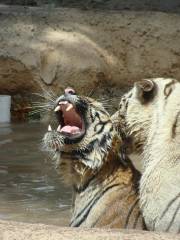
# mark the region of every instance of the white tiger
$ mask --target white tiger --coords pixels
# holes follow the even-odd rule
[[[114,118],[118,119],[118,124],[128,140],[134,148],[135,152],[142,153],[143,163],[143,172],[140,184],[140,205],[142,210],[146,225],[149,230],[165,231],[179,233],[180,231],[180,84],[177,80],[171,79],[155,78],[157,79],[149,79],[135,83],[134,87],[126,94],[122,98],[119,107],[119,111],[115,114]]]

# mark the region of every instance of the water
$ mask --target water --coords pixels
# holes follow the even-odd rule
[[[50,159],[40,149],[41,140],[46,130],[46,127],[39,123],[27,123],[25,124],[18,124],[0,125],[0,219],[29,222],[34,223],[39,223],[54,224],[63,226],[68,225],[70,216],[71,194],[71,190],[65,187],[60,180],[57,174],[50,163]]]

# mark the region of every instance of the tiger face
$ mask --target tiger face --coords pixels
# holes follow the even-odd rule
[[[71,186],[73,191],[73,208],[70,226],[75,227],[92,227],[131,228],[144,229],[145,225],[138,205],[139,201],[137,193],[137,188],[140,178],[140,174],[134,167],[128,158],[124,158],[125,153],[121,155],[121,141],[114,126],[110,116],[104,108],[102,104],[90,98],[77,95],[74,90],[68,88],[63,95],[58,98],[55,103],[54,109],[57,120],[56,130],[53,130],[50,126],[43,140],[47,150],[53,152],[56,162],[56,168],[65,183]]]
[[[166,79],[158,78],[156,79],[148,79],[135,83],[134,87],[127,93],[123,96],[120,102],[118,112],[114,115],[118,123],[117,124],[120,128],[128,142],[131,146],[131,150],[140,153],[144,150],[143,149],[147,142],[147,137],[150,142],[153,137],[154,133],[160,120],[164,110],[163,109],[167,108],[167,101],[171,94],[174,88],[177,83],[174,79]]]
[[[73,89],[66,89],[64,94],[57,98],[54,108],[55,113],[58,124],[56,129],[54,130],[49,126],[48,132],[45,135],[43,140],[45,147],[48,151],[65,155],[70,155],[74,158],[82,159],[80,160],[85,166],[95,170],[99,168],[103,165],[103,155],[107,152],[110,147],[112,139],[113,126],[108,113],[104,108],[102,104],[90,98],[77,95]]]

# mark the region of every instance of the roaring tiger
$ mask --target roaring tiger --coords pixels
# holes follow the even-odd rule
[[[70,226],[75,227],[98,227],[119,228],[129,228],[144,229],[145,227],[142,215],[139,209],[138,188],[140,173],[136,170],[128,159],[124,160],[120,151],[121,145],[121,140],[118,136],[111,120],[110,116],[101,103],[96,101],[91,98],[77,95],[73,89],[67,87],[64,94],[59,97],[55,103],[54,109],[58,124],[57,130],[53,130],[50,125],[48,131],[45,135],[43,140],[45,147],[48,151],[53,152],[55,156],[55,162],[57,171],[62,175],[65,183],[71,185],[73,190],[74,195],[72,216]]]
[[[180,84],[177,80],[171,79],[155,78],[157,79],[148,79],[135,83],[134,87],[126,94],[121,99],[119,106],[119,110],[114,116],[116,123],[127,142],[131,145],[132,151],[137,152],[142,154],[143,164],[143,170],[142,177],[140,181],[140,205],[146,225],[149,230],[165,231],[179,233],[180,231]]]

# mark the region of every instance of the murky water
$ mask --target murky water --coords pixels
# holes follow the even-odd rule
[[[67,225],[69,221],[71,200],[71,190],[65,187],[60,180],[57,174],[50,163],[50,161],[40,149],[41,140],[46,129],[42,124],[36,123],[25,123],[27,124],[0,125],[0,219],[4,219],[37,223],[36,222],[60,225]]]

